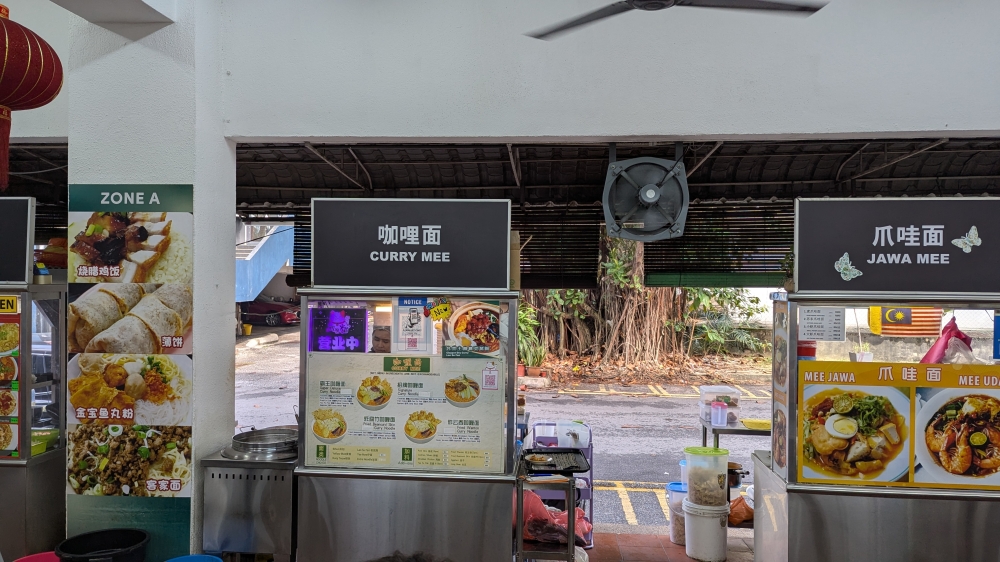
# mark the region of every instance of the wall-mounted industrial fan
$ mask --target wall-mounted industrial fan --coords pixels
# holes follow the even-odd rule
[[[689,202],[689,194],[683,161],[648,157],[642,157],[609,163],[603,195],[603,205],[608,236],[640,241],[653,241],[680,237],[683,233]]]
[[[825,6],[825,2],[804,3],[797,1],[751,0],[622,0],[574,18],[527,34],[531,37],[547,40],[585,25],[632,10],[655,11],[677,6],[747,10],[762,10],[776,12],[788,12],[809,15]]]

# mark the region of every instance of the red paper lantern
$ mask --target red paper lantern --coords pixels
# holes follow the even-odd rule
[[[3,32],[3,43],[6,47],[3,60],[0,64],[0,190],[6,190],[8,186],[10,132],[11,128],[11,111],[33,109],[48,104],[59,94],[63,80],[63,71],[61,63],[53,48],[35,33],[21,25],[9,20],[9,8],[0,4],[0,26]]]

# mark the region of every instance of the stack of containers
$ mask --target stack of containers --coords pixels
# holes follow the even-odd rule
[[[720,562],[726,560],[729,505],[727,497],[728,471],[728,450],[708,447],[689,447],[684,449],[687,465],[687,496],[682,501],[685,525],[685,543],[687,556],[705,562]]]
[[[687,495],[687,488],[685,484],[681,482],[672,482],[667,485],[668,499],[668,504],[670,519],[670,538],[671,542],[681,545],[685,545],[685,515],[683,509],[683,502]]]
[[[740,400],[742,392],[734,387],[721,385],[708,385],[704,386],[700,386],[699,414],[702,419],[715,425],[724,425],[737,422],[740,417]],[[714,423],[712,419],[712,404],[719,401],[725,405],[726,415],[725,423]]]

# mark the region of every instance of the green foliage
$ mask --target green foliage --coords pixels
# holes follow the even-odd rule
[[[692,350],[702,354],[747,351],[759,353],[768,349],[769,343],[755,336],[748,324],[749,318],[766,311],[759,298],[750,295],[746,289],[738,288],[687,288],[688,302],[688,312],[686,320],[696,322],[690,337]]]
[[[636,245],[634,241],[612,238],[607,238],[608,250],[608,261],[601,264],[605,277],[616,287],[620,289],[630,289],[637,290],[642,289],[642,280],[640,275],[632,270],[636,255]]]
[[[546,303],[551,314],[558,320],[574,316],[582,320],[586,318],[582,308],[587,298],[587,291],[572,289],[565,289],[563,290],[548,290],[546,294]]]
[[[524,300],[520,300],[518,308],[517,341],[517,349],[519,358],[521,363],[528,364],[526,360],[525,353],[533,347],[541,347],[537,330],[540,325],[538,318],[538,311]]]
[[[545,345],[541,342],[536,340],[522,349],[518,350],[520,356],[523,364],[529,367],[540,367],[546,358],[547,352]]]
[[[782,270],[788,278],[792,278],[794,275],[794,252],[789,250],[784,257],[781,262],[781,266]]]

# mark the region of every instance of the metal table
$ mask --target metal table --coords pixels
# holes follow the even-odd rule
[[[707,437],[709,430],[713,435],[713,446],[719,448],[719,435],[724,434],[729,434],[755,436],[771,436],[771,429],[761,430],[748,428],[739,421],[731,423],[726,426],[714,426],[709,422],[699,417],[698,419],[702,427],[702,446],[707,446]]]

